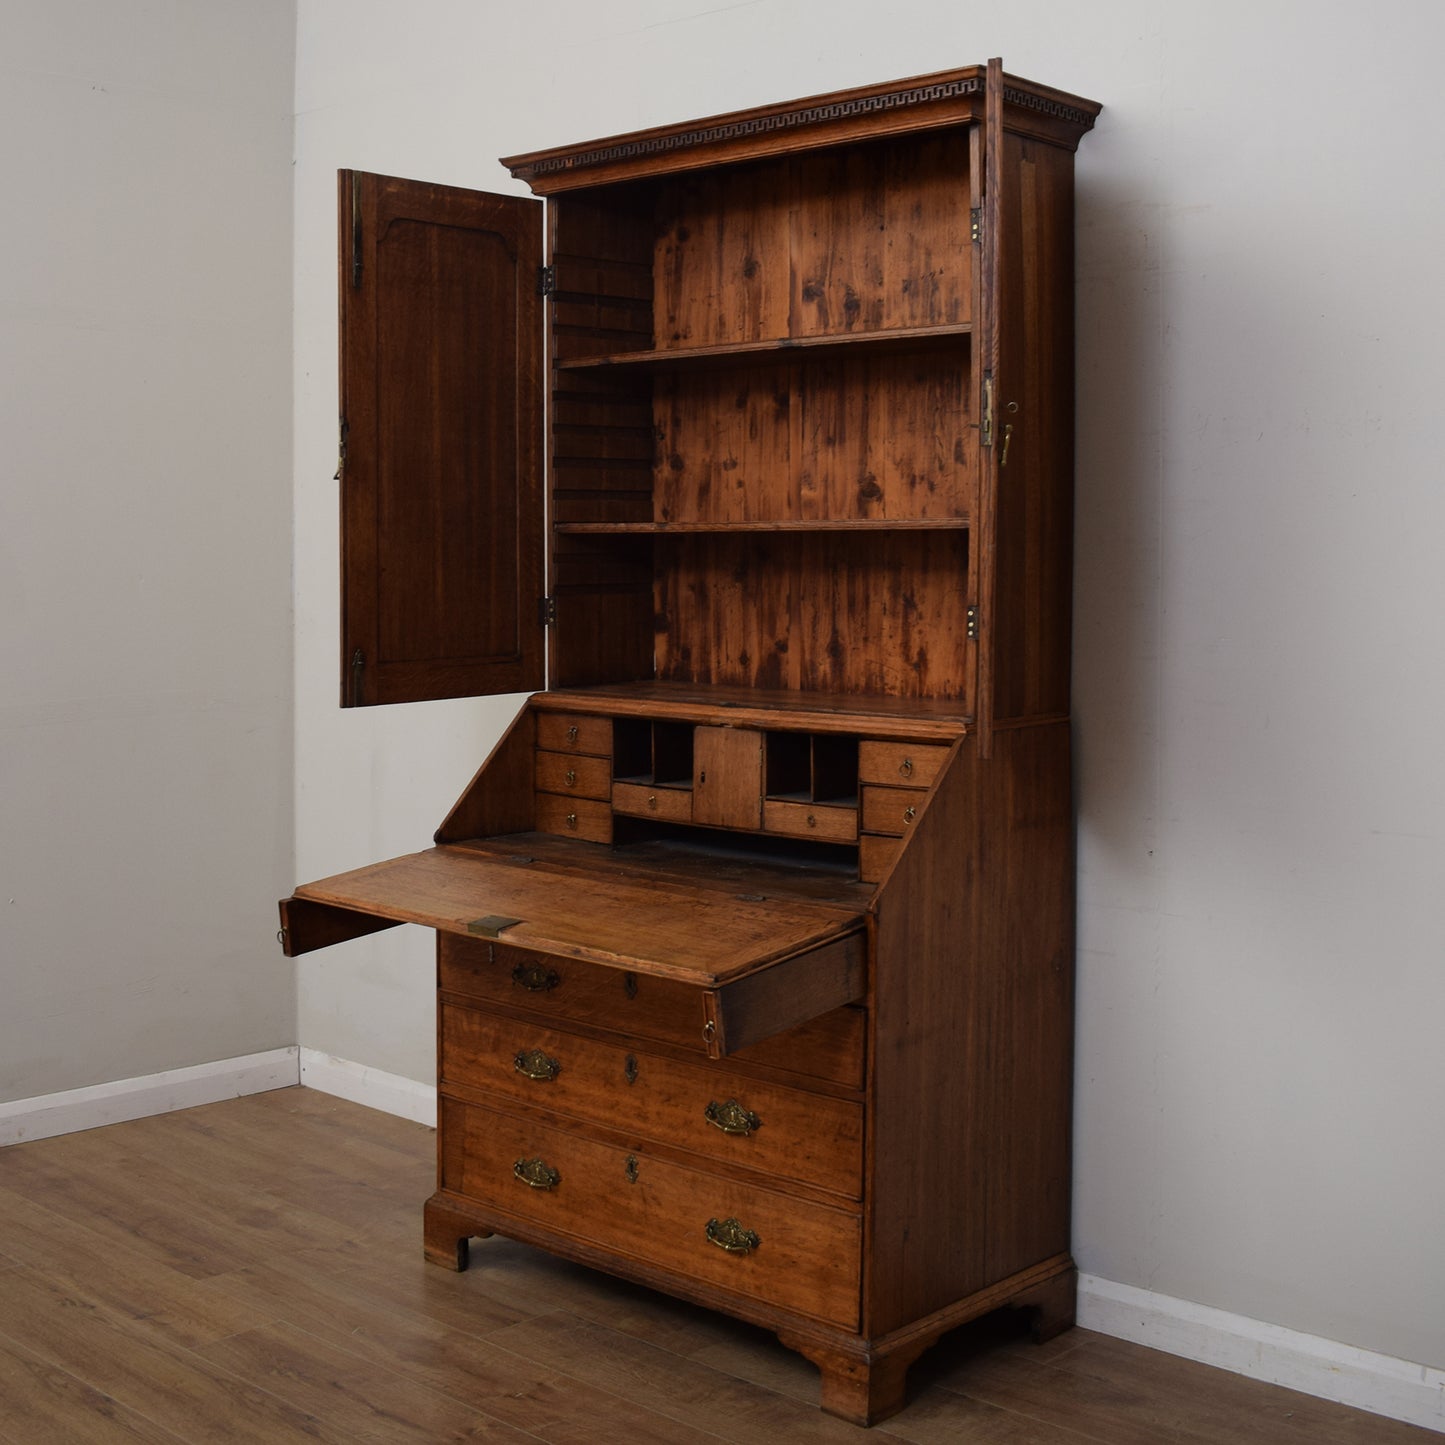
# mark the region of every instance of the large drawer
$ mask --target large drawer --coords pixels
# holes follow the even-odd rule
[[[442,991],[533,1013],[553,1024],[580,1023],[642,1040],[669,1043],[703,1055],[705,1017],[698,989],[671,981],[444,933],[438,935],[438,979]],[[838,1008],[732,1053],[729,1058],[861,1089],[864,1063],[864,1014],[859,1008]]]
[[[795,1179],[855,1198],[862,1192],[862,1104],[753,1079],[725,1063],[683,1063],[618,1043],[605,1042],[443,1001],[440,1009],[440,1082],[465,1085],[695,1152],[715,1167],[740,1165],[766,1172],[782,1180]]]
[[[441,1186],[488,1208],[686,1277],[855,1330],[859,1319],[860,1219],[855,1211],[812,1203],[589,1139],[586,1135],[443,1097],[441,1105]]]

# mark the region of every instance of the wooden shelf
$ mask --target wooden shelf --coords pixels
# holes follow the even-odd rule
[[[532,697],[535,709],[613,715],[632,714],[658,719],[776,728],[793,727],[813,732],[860,733],[877,738],[952,741],[972,731],[974,721],[957,701],[763,689],[644,680],[635,682],[545,692]]]
[[[812,521],[778,520],[734,522],[579,522],[554,524],[554,531],[560,534],[581,535],[612,534],[712,534],[786,532],[790,533],[880,531],[913,530],[967,530],[971,524],[966,517],[929,519],[899,519],[877,518],[848,520],[838,519]]]
[[[797,352],[825,351],[836,348],[889,351],[946,345],[965,340],[972,334],[972,322],[790,338],[773,338],[747,342],[643,350],[588,357],[556,359],[557,368],[564,371],[622,367],[664,369],[688,366],[725,365],[735,361],[785,360]]]

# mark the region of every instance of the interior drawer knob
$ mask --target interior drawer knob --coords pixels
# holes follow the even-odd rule
[[[514,1070],[529,1079],[536,1081],[550,1081],[556,1078],[562,1067],[560,1061],[547,1055],[540,1049],[535,1048],[518,1053],[514,1059]]]
[[[729,1253],[748,1254],[757,1249],[762,1241],[756,1232],[746,1228],[734,1216],[724,1220],[710,1219],[705,1228],[706,1237],[713,1244]]]
[[[535,962],[518,964],[513,968],[511,976],[514,984],[529,991],[538,992],[551,991],[560,985],[562,979],[555,971]]]
[[[551,1190],[560,1183],[560,1172],[546,1164],[540,1157],[528,1159],[519,1159],[514,1163],[513,1172],[516,1178],[534,1189]]]
[[[914,770],[914,766],[911,758],[905,758],[901,761],[898,771],[904,778],[911,777]]]
[[[566,785],[570,787],[575,786],[577,779],[576,770],[570,768],[566,770],[564,777]]]
[[[577,725],[572,725],[567,728],[566,733],[566,738],[569,743],[576,743],[579,736],[579,731]]]
[[[730,1099],[725,1103],[709,1102],[704,1111],[707,1121],[725,1133],[736,1135],[749,1135],[761,1126],[761,1119],[757,1114],[747,1109],[734,1099]]]
[[[908,806],[903,813],[903,820],[905,824],[911,823],[914,819],[916,815],[916,810],[914,806]]]

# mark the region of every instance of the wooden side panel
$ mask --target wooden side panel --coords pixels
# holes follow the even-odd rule
[[[932,137],[882,143],[799,157],[793,231],[791,335],[801,336],[966,322],[971,319],[972,257],[969,222],[968,147],[966,130],[960,129]]]
[[[1073,286],[1073,151],[1004,132],[997,244],[998,363],[996,372],[998,489],[994,504],[994,593],[986,611],[994,720],[1067,715],[1070,704],[1074,379]]]
[[[879,896],[872,1015],[874,1021],[869,1234],[873,1256],[863,1333],[877,1337],[1069,1248],[1069,1144],[1072,1071],[1073,875],[1068,726],[1059,724],[998,732],[991,761],[981,763],[971,739],[960,745]]]
[[[535,825],[535,799],[530,768],[536,737],[536,714],[525,706],[485,760],[434,835],[437,844],[460,842],[469,839],[530,831]]]
[[[342,411],[346,430],[342,482],[342,703],[358,705],[533,689],[542,685],[542,638],[536,610],[542,579],[541,458],[541,317],[535,277],[542,249],[539,202],[345,171],[340,183]]]
[[[895,533],[767,534],[657,538],[657,677],[667,681],[950,700],[969,706],[964,643],[968,542],[965,532],[924,531]]]

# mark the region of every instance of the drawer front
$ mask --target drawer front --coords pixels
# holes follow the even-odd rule
[[[598,1142],[581,1134],[443,1097],[441,1101],[441,1186],[518,1218],[663,1269],[852,1329],[858,1322],[861,1255],[860,1217],[853,1211],[797,1200],[781,1192],[735,1183],[729,1179]],[[737,1253],[713,1242],[711,1236],[737,1247]]]
[[[862,788],[862,827],[865,832],[901,836],[907,832],[921,809],[923,798],[920,792],[908,789],[872,786]]]
[[[705,1054],[701,992],[682,984],[444,933],[438,936],[439,983],[442,990],[486,1003],[498,1003],[535,1014],[539,1020],[564,1028],[573,1020],[638,1039],[669,1043]],[[857,1089],[863,1082],[865,1017],[863,1010],[845,1006],[737,1052],[731,1058]]]
[[[539,748],[570,753],[610,757],[612,750],[612,722],[610,718],[537,711],[537,741]]]
[[[806,803],[765,801],[763,820],[766,831],[797,837],[831,841],[851,842],[858,837],[858,814],[855,808]]]
[[[692,793],[689,789],[649,786],[634,784],[614,783],[612,793],[613,812],[677,822],[690,822],[692,818]]]
[[[747,1078],[722,1063],[689,1064],[449,1003],[442,1004],[440,1073],[443,1083],[462,1084],[698,1153],[709,1167],[742,1165],[772,1174],[781,1182],[796,1179],[855,1198],[861,1196],[862,1105]]]
[[[941,746],[864,740],[859,747],[859,782],[902,787],[927,788],[932,785],[948,755],[950,749]]]
[[[612,839],[612,808],[605,802],[540,792],[536,796],[536,826],[538,831],[595,842],[610,843]]]
[[[535,762],[535,785],[538,790],[550,793],[605,800],[609,798],[611,790],[611,771],[609,758],[581,756],[538,749]]]
[[[879,882],[892,864],[901,846],[900,838],[865,834],[860,837],[860,877],[863,882]]]

